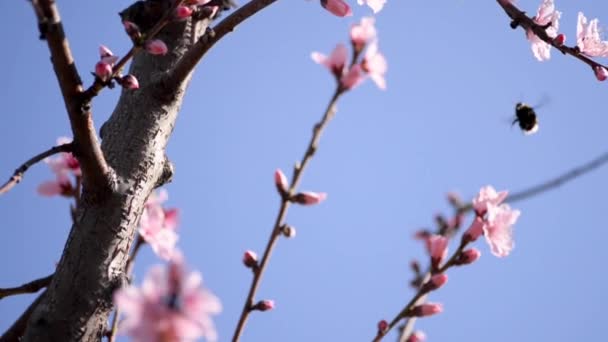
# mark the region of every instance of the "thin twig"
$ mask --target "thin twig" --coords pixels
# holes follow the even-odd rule
[[[245,303],[232,339],[233,342],[239,341],[245,325],[254,305],[254,299],[272,252],[281,233],[281,228],[289,207],[291,203],[290,200],[296,192],[296,189],[301,179],[302,173],[317,150],[320,138],[323,131],[335,114],[335,105],[343,90],[338,86],[329,103],[322,118],[318,123],[314,125],[312,137],[301,161],[295,165],[291,184],[286,195],[282,196],[280,208],[275,221],[274,226],[268,241],[261,261],[258,268],[254,269],[254,276]]]
[[[0,300],[6,297],[20,294],[33,293],[37,292],[39,290],[48,286],[53,278],[54,274],[52,274],[46,277],[37,279],[17,287],[9,288],[0,288]]]
[[[8,181],[1,186],[0,187],[0,195],[6,193],[22,180],[25,172],[33,165],[52,155],[63,152],[72,152],[72,143],[68,143],[57,146],[55,146],[35,156],[27,161],[18,168],[15,171]]]
[[[508,0],[497,0],[498,3],[512,20],[512,27],[520,26],[525,31],[531,30],[538,38],[557,49],[564,54],[570,55],[580,60],[590,66],[594,70],[600,67],[607,68],[606,66],[591,59],[581,53],[578,47],[569,47],[557,42],[546,33],[546,27],[544,27],[535,23],[532,18],[528,17],[524,12],[520,10]]]
[[[258,12],[277,1],[278,0],[252,0],[228,16],[224,19],[212,29],[199,38],[198,42],[190,48],[180,60],[171,73],[169,73],[166,83],[169,86],[174,86],[181,83],[185,80],[205,54],[222,38],[227,34],[231,32],[241,23]]]
[[[66,107],[74,139],[73,145],[74,153],[78,159],[83,171],[85,187],[103,197],[109,193],[111,189],[110,169],[104,157],[98,142],[90,108],[84,105],[82,100],[83,88],[79,73],[76,67],[69,44],[62,25],[58,9],[54,0],[31,0],[38,22],[42,38],[46,40],[51,56],[52,63],[62,94]]]
[[[22,337],[26,327],[29,319],[34,310],[41,301],[45,294],[46,294],[46,290],[40,294],[28,307],[6,332],[0,337],[0,342],[18,342]]]

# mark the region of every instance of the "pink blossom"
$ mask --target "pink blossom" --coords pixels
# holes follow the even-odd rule
[[[438,303],[426,303],[414,307],[411,311],[411,316],[420,317],[430,316],[439,313],[443,312],[443,308],[442,304]]]
[[[433,268],[438,268],[440,263],[446,258],[447,254],[447,250],[448,240],[446,237],[439,235],[433,235],[427,239],[427,249],[432,261]]]
[[[476,261],[480,258],[481,254],[479,250],[478,250],[474,248],[463,251],[462,253],[461,253],[455,264],[458,265],[465,265],[470,264]]]
[[[424,342],[426,339],[426,335],[421,331],[415,331],[410,335],[406,341],[407,342]]]
[[[476,216],[474,220],[468,230],[463,234],[463,238],[462,238],[466,243],[476,241],[483,233],[484,220],[480,217]]]
[[[133,90],[139,88],[139,84],[137,78],[130,74],[121,78],[120,83],[123,88]]]
[[[508,191],[497,192],[492,186],[489,185],[481,188],[479,193],[472,201],[474,209],[478,216],[483,216],[486,212],[489,205],[498,205],[504,201],[508,194]]]
[[[553,0],[544,0],[539,7],[537,14],[533,19],[536,24],[543,27],[551,24],[545,31],[549,37],[554,38],[557,34],[559,27],[559,20],[561,17],[561,12],[555,10],[555,6]],[[531,43],[531,48],[534,55],[539,61],[549,60],[550,56],[550,51],[551,45],[543,41],[530,30],[529,29],[526,33],[528,39]]]
[[[161,204],[167,199],[166,191],[162,191],[157,195],[153,193],[148,200],[142,213],[139,224],[139,233],[146,242],[149,243],[155,253],[164,260],[168,260],[172,257],[178,238],[176,231],[178,222],[178,217],[179,211],[176,209],[164,209]]]
[[[101,61],[96,64],[95,69],[95,75],[104,82],[110,80],[111,76],[112,76],[113,72],[112,66],[105,62]]]
[[[605,81],[608,77],[608,70],[606,70],[606,68],[599,66],[597,66],[593,68],[596,78],[600,81]]]
[[[582,12],[578,12],[577,35],[577,47],[579,48],[580,52],[586,55],[594,57],[608,57],[608,41],[603,41],[598,27],[599,19],[593,19],[587,22],[587,19]]]
[[[307,192],[302,192],[297,194],[293,197],[293,201],[296,203],[304,205],[313,205],[318,204],[323,201],[327,198],[327,194],[325,193]]]
[[[248,250],[244,253],[243,258],[243,264],[248,268],[256,268],[258,265],[258,258],[256,253],[250,250]]]
[[[268,311],[274,309],[275,305],[275,302],[272,300],[261,300],[263,301],[259,301],[253,308],[255,310],[264,311]]]
[[[165,55],[168,51],[168,49],[166,45],[163,41],[158,39],[153,39],[155,40],[150,40],[146,42],[145,47],[146,51],[151,54],[154,55]]]
[[[176,254],[176,258],[172,259],[167,268],[160,266],[153,267],[148,273],[141,287],[137,288],[131,285],[117,291],[114,295],[114,302],[126,317],[120,324],[119,330],[129,335],[137,342],[191,341],[203,337],[210,342],[218,339],[211,317],[221,311],[221,304],[217,297],[202,286],[202,275],[198,272],[185,272],[182,257]]]
[[[326,66],[334,76],[338,79],[342,77],[346,63],[347,57],[348,52],[344,44],[338,44],[331,53],[329,57],[325,56],[325,55],[318,52],[313,52],[310,57],[317,63]]]
[[[365,74],[360,64],[355,64],[340,80],[340,84],[345,90],[349,90],[354,88],[361,84],[365,79]]]
[[[373,11],[374,13],[378,13],[382,9],[385,4],[387,0],[358,0],[358,4],[361,5],[367,4]]]
[[[352,12],[348,4],[343,0],[320,0],[321,5],[327,10],[331,13],[339,17],[352,16]]]
[[[375,40],[377,33],[374,24],[376,19],[372,17],[362,17],[360,24],[356,24],[351,27],[350,34],[351,41],[353,45],[357,51],[361,51],[367,43],[369,41]]]
[[[284,173],[280,169],[276,169],[274,175],[275,184],[280,194],[285,194],[288,190],[288,182],[287,178]]]
[[[51,181],[46,181],[38,186],[37,191],[40,195],[45,196],[56,196],[54,195],[70,196],[74,193],[74,189],[71,182],[67,176],[65,175],[58,174],[55,180]]]
[[[490,246],[492,254],[498,257],[505,257],[510,253],[514,246],[512,235],[512,226],[517,220],[520,215],[520,211],[511,209],[507,204],[502,204],[498,206],[491,204],[488,208],[488,213],[486,223],[483,229],[486,240]]]
[[[387,71],[387,63],[385,58],[378,50],[377,41],[373,41],[368,47],[365,54],[363,61],[361,64],[362,69],[368,74],[380,89],[385,90],[386,88],[386,82],[384,76]]]
[[[192,8],[191,8],[188,6],[181,5],[177,7],[175,11],[175,14],[178,19],[185,19],[191,16],[193,12]]]

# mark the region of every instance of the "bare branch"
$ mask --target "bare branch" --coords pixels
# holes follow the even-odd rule
[[[0,187],[0,195],[1,195],[7,192],[11,189],[23,179],[24,174],[31,166],[52,155],[63,152],[72,152],[73,145],[70,143],[53,147],[35,156],[27,161],[18,168],[15,171],[9,180]]]
[[[53,277],[53,274],[49,275],[49,276],[31,281],[20,286],[11,288],[0,288],[0,300],[5,297],[14,295],[30,293],[34,293],[45,287],[49,285]]]
[[[185,55],[181,59],[169,75],[166,83],[170,88],[182,82],[187,78],[204,55],[222,38],[227,34],[231,32],[241,23],[258,12],[277,1],[278,0],[252,0],[228,16],[199,39],[197,43],[191,47]]]
[[[84,177],[84,185],[91,190],[95,190],[99,195],[106,194],[111,188],[110,169],[107,164],[102,153],[95,131],[90,107],[83,102],[83,86],[72,55],[63,27],[57,7],[54,0],[32,0],[32,4],[38,20],[41,37],[47,41],[55,73],[61,90],[68,114],[74,139],[73,145],[74,153],[80,162]]]
[[[46,291],[40,294],[36,300],[30,304],[30,305],[13,324],[0,338],[0,342],[16,342],[20,341],[23,335],[29,319],[32,313],[36,307],[41,301],[46,292]]]

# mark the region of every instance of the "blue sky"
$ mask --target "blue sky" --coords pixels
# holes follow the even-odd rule
[[[508,18],[494,1],[450,1],[441,2],[390,0],[377,18],[380,46],[388,61],[387,92],[368,82],[344,96],[315,157],[304,175],[300,189],[328,192],[328,200],[317,207],[293,207],[286,221],[297,228],[297,238],[279,242],[258,294],[276,300],[276,310],[252,316],[241,341],[371,341],[379,319],[391,319],[412,296],[408,264],[412,258],[425,258],[422,246],[410,237],[417,228],[431,225],[436,212],[450,213],[444,194],[455,190],[468,200],[485,184],[516,191],[555,176],[604,152],[608,122],[605,109],[606,83],[597,82],[589,67],[554,50],[550,62],[536,62],[522,30],[511,31]],[[241,265],[241,255],[247,248],[262,252],[280,203],[272,182],[274,168],[289,170],[305,149],[313,123],[319,119],[335,85],[328,72],[310,60],[310,51],[330,52],[337,42],[347,42],[349,26],[372,11],[351,1],[355,16],[342,19],[331,16],[315,2],[282,0],[242,25],[218,44],[199,66],[185,100],[167,151],[176,168],[174,182],[168,186],[169,205],[182,209],[180,246],[192,267],[203,272],[206,285],[221,299],[225,310],[215,320],[222,342],[230,339],[250,283],[250,272]],[[481,259],[472,266],[450,270],[448,284],[430,297],[444,304],[444,313],[417,322],[431,341],[599,341],[605,337],[606,275],[602,268],[608,256],[605,195],[608,168],[603,168],[550,192],[512,205],[523,213],[515,227],[516,248],[508,258],[496,259],[480,239]],[[44,43],[39,41],[32,7],[25,1],[0,3],[6,35],[0,60],[4,77],[0,100],[3,105],[0,176],[7,178],[20,163],[53,144],[58,136],[69,135],[68,121]],[[38,184],[52,176],[46,165],[33,166],[22,183],[0,199],[0,214],[3,219],[0,287],[13,286],[51,273],[60,255],[70,226],[67,200],[43,198],[34,192]],[[118,55],[127,52],[129,42],[116,15],[130,1],[88,2],[58,1],[72,49],[86,84],[90,82],[99,44],[106,44]],[[569,46],[575,42],[577,11],[608,24],[608,3],[561,1],[556,4],[563,14],[560,26]],[[538,103],[546,96],[551,102],[539,109],[540,132],[528,137],[510,126],[516,101]],[[0,330],[4,330],[34,297],[21,295],[0,301]],[[95,98],[93,109],[97,128],[109,117],[119,93],[116,89]],[[146,248],[135,265],[139,282],[149,266],[160,261]],[[539,1],[520,0],[519,6],[534,14]]]

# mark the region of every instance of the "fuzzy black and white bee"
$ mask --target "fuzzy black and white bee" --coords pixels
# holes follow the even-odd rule
[[[534,108],[524,103],[518,102],[515,107],[515,118],[512,123],[512,125],[518,124],[521,130],[527,135],[533,134],[537,132],[539,128],[537,116]]]

